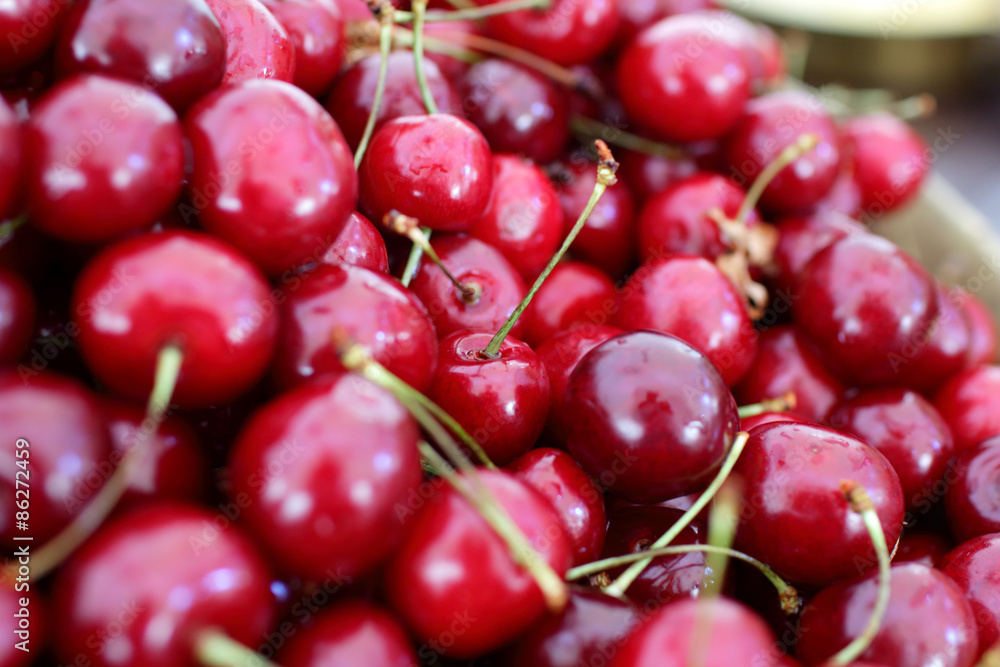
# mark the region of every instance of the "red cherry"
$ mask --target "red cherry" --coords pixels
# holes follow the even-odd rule
[[[912,258],[887,240],[867,234],[846,237],[822,250],[812,259],[800,278],[797,297],[792,304],[792,313],[800,329],[815,344],[828,368],[857,385],[885,384],[896,380],[900,366],[904,364],[916,341],[930,329],[938,310],[934,283],[925,270]]]
[[[888,608],[873,642],[861,656],[861,660],[869,660],[900,667],[917,667],[931,665],[946,667],[970,667],[975,663],[978,645],[973,612],[958,586],[943,573],[921,564],[908,563],[893,566],[891,570],[890,599]],[[876,598],[877,573],[845,581],[824,589],[807,604],[800,621],[800,638],[796,650],[797,656],[808,664],[820,664],[846,645],[864,630]]]
[[[980,536],[963,543],[945,555],[940,565],[941,571],[953,580],[964,593],[971,606],[978,630],[980,651],[985,651],[1000,641],[1000,572],[997,567],[1000,557],[1000,534]]]
[[[189,408],[229,401],[251,387],[262,375],[271,359],[278,327],[270,287],[252,264],[232,249],[207,235],[177,231],[143,236],[118,243],[98,253],[82,271],[75,286],[72,306],[80,331],[77,342],[87,364],[102,382],[123,396],[144,400],[151,391],[159,350],[175,342],[185,355],[172,401]]]
[[[893,558],[893,563],[910,562],[920,563],[930,567],[936,567],[945,555],[949,551],[956,545],[948,536],[936,531],[915,531],[907,530],[900,539]]]
[[[705,22],[717,39],[721,39],[738,50],[749,75],[752,89],[759,90],[779,85],[786,76],[786,65],[782,42],[774,31],[765,24],[748,20],[730,11],[720,10],[703,12]]]
[[[226,43],[226,67],[222,83],[227,84],[257,79],[276,79],[288,82],[293,82],[295,70],[295,50],[287,31],[260,0],[205,0],[221,26]]]
[[[247,539],[237,529],[219,529],[211,512],[191,506],[165,503],[123,517],[101,529],[59,573],[54,589],[54,618],[60,623],[55,643],[60,659],[69,665],[81,658],[98,667],[161,667],[199,664],[193,654],[199,631],[216,630],[241,643],[252,644],[271,628],[275,613],[268,570]],[[118,635],[112,635],[109,628],[120,628]]]
[[[13,209],[19,195],[18,188],[22,166],[23,150],[21,132],[17,116],[4,99],[0,95],[0,219],[4,218]]]
[[[430,385],[437,361],[437,336],[433,325],[420,300],[393,278],[358,267],[342,264],[320,266],[302,278],[294,278],[285,286],[278,346],[273,366],[273,375],[280,387],[287,388],[330,372],[342,371],[343,367],[332,342],[334,334],[339,332],[365,347],[374,359],[421,392]]]
[[[966,368],[989,363],[996,359],[1000,336],[994,317],[983,301],[978,297],[959,288],[953,288],[948,292],[949,300],[955,305],[966,320],[969,328],[970,340],[966,362]]]
[[[60,30],[67,4],[64,0],[16,0],[4,3],[0,10],[0,32],[4,37],[0,42],[0,77],[13,74],[33,63],[44,55]]]
[[[950,298],[946,287],[937,282],[935,286],[938,315],[924,334],[915,336],[902,363],[898,363],[898,383],[929,393],[933,392],[949,379],[965,368],[970,348],[971,333],[966,319]]]
[[[566,432],[569,452],[594,479],[631,502],[654,503],[703,489],[717,472],[736,433],[738,419],[735,402],[710,360],[676,337],[651,331],[636,331],[614,337],[589,351],[573,371],[565,394]]]
[[[1000,434],[1000,366],[984,365],[966,370],[953,377],[937,392],[933,402],[943,418],[948,424],[954,438],[957,453],[960,453],[995,435]]]
[[[1000,436],[996,436],[963,451],[950,465],[944,479],[947,484],[944,495],[949,527],[953,535],[960,541],[965,541],[984,534],[1000,532],[1000,445]]]
[[[616,44],[625,45],[644,28],[664,18],[677,15],[688,14],[716,7],[714,0],[617,0],[618,10],[621,16],[615,40]]]
[[[868,233],[860,223],[843,214],[834,212],[822,212],[809,215],[784,219],[778,226],[779,238],[773,254],[774,274],[769,278],[776,288],[787,293],[794,292],[802,272],[815,255],[825,248],[846,237]]]
[[[340,374],[290,391],[259,410],[244,427],[230,455],[231,497],[242,509],[241,520],[280,571],[319,581],[332,574],[353,579],[372,571],[394,551],[401,539],[399,508],[405,507],[408,495],[422,483],[417,446],[420,432],[406,410],[386,391],[354,375]]]
[[[886,458],[874,448],[856,439],[816,425],[784,422],[754,428],[734,471],[744,482],[744,498],[754,499],[751,507],[742,512],[740,526],[736,536],[736,548],[767,563],[781,576],[794,582],[816,586],[826,585],[875,566],[876,561],[867,530],[851,509],[839,487],[842,480],[853,480],[866,489],[878,514],[888,544],[894,545],[901,532],[904,507],[903,495],[897,475]]]
[[[906,204],[918,191],[930,166],[929,160],[925,156],[926,144],[907,122],[889,113],[882,112],[852,117],[843,124],[842,131],[845,152],[853,157],[853,180],[858,184],[862,198],[862,206],[867,214],[877,218]]]
[[[219,23],[204,0],[165,0],[154,2],[142,0],[90,0],[73,6],[57,45],[56,60],[58,69],[65,74],[92,72],[141,83],[147,88],[155,91],[179,111],[186,109],[199,98],[220,84],[226,69],[226,41]]]
[[[624,181],[638,204],[642,204],[661,191],[683,180],[693,176],[699,171],[693,158],[686,156],[678,158],[670,158],[626,150],[616,151],[621,165],[618,172],[620,180]],[[642,247],[640,241],[640,253]]]
[[[385,274],[389,271],[388,255],[385,242],[375,226],[360,213],[352,212],[335,242],[326,251],[320,260],[324,264],[344,263],[361,267],[380,273]]]
[[[15,364],[29,345],[35,321],[35,300],[27,283],[13,271],[0,267],[0,365]]]
[[[385,569],[383,578],[385,593],[393,607],[403,618],[416,638],[432,650],[459,659],[481,655],[513,639],[531,627],[544,614],[545,602],[541,591],[532,577],[512,560],[507,546],[472,507],[449,485],[433,494],[409,521],[408,535]],[[564,575],[573,549],[556,512],[541,495],[509,474],[498,471],[481,471],[478,476],[541,556],[560,576]]]
[[[311,95],[318,97],[328,91],[340,68],[346,44],[341,12],[334,0],[261,0],[286,31],[293,46],[295,67],[292,82]]]
[[[826,194],[810,207],[809,214],[837,213],[862,220],[867,227],[877,221],[871,216],[863,214],[860,188],[854,180],[848,159],[842,162],[848,162],[847,168],[843,163],[834,183]]]
[[[573,261],[563,261],[555,267],[536,294],[526,311],[525,340],[535,348],[562,331],[578,326],[607,321],[610,314],[614,312],[616,294],[614,285],[606,274],[589,265]]]
[[[754,428],[768,424],[780,422],[800,422],[807,423],[811,421],[798,414],[787,412],[764,412],[757,415],[746,417],[741,419],[741,431],[749,432]]]

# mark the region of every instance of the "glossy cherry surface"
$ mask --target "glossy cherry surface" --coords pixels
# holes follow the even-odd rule
[[[301,262],[321,255],[336,239],[354,208],[358,185],[352,156],[335,122],[315,100],[291,84],[278,81],[251,81],[223,88],[200,101],[185,118],[185,129],[193,151],[193,168],[188,181],[188,194],[204,228],[234,245],[270,274],[280,274]]]
[[[417,446],[419,431],[406,410],[386,391],[352,374],[341,374],[291,390],[258,411],[244,427],[230,455],[231,498],[244,508],[241,520],[280,571],[321,581],[333,572],[352,579],[372,571],[393,552],[402,539],[397,508],[422,483]]]
[[[31,335],[34,327],[36,306],[35,299],[29,286],[19,275],[8,269],[0,267],[0,364],[15,364],[31,342]]]
[[[0,219],[11,213],[19,194],[18,187],[22,170],[23,151],[21,131],[17,117],[12,109],[0,95]]]
[[[956,305],[947,288],[939,283],[935,283],[938,314],[934,321],[923,336],[917,336],[913,342],[914,351],[907,350],[906,363],[899,364],[899,377],[897,382],[929,394],[937,390],[941,385],[966,367],[970,351],[971,335],[969,323]]]
[[[798,414],[782,411],[784,412],[765,412],[741,419],[741,430],[748,432],[757,427],[776,422],[807,422],[811,421]]]
[[[674,336],[648,331],[621,334],[588,351],[570,377],[565,400],[568,451],[594,479],[631,502],[654,503],[702,489],[717,471],[735,435],[738,424],[736,404],[718,372],[704,355]]]
[[[938,531],[932,531],[906,530],[900,540],[893,559],[893,563],[916,562],[932,567],[936,567],[948,551],[952,549],[955,545],[951,538]]]
[[[950,427],[958,454],[1000,433],[1000,366],[990,365],[982,365],[964,371],[947,382],[937,393],[934,398],[934,403],[940,413]]]
[[[62,0],[15,0],[4,3],[0,10],[0,34],[4,34],[4,39],[0,41],[0,75],[7,75],[15,73],[39,59],[47,50],[59,32],[67,3]]]
[[[536,348],[541,344],[561,332],[577,326],[591,325],[606,322],[615,308],[616,289],[613,283],[605,273],[589,265],[573,261],[563,261],[554,268],[525,311],[526,324],[524,337],[527,342]]]
[[[104,384],[128,398],[145,400],[151,390],[159,351],[168,344],[178,344],[184,357],[172,402],[189,408],[229,401],[251,387],[262,375],[270,362],[279,325],[271,307],[271,290],[263,276],[248,260],[218,240],[203,234],[177,231],[136,237],[107,248],[93,258],[80,274],[74,289],[72,309],[80,329],[77,342],[87,364]]]
[[[565,66],[586,63],[602,53],[611,44],[619,19],[616,3],[612,0],[554,0],[546,9],[524,10],[502,14],[488,18],[486,23],[490,31],[503,41],[531,52],[543,58]],[[483,0],[476,4],[488,4]]]
[[[744,482],[744,497],[751,501],[742,511],[740,526],[736,536],[736,548],[767,563],[780,575],[798,584],[822,586],[856,574],[861,569],[874,568],[877,563],[868,533],[858,515],[852,511],[841,490],[841,481],[850,480],[862,485],[869,495],[878,514],[888,544],[894,545],[902,529],[904,502],[898,477],[885,457],[874,448],[856,439],[819,426],[784,422],[765,425],[754,429],[734,471]]]
[[[916,195],[930,167],[930,162],[925,155],[927,146],[922,138],[903,120],[889,113],[882,112],[852,117],[843,124],[842,129],[845,152],[853,158],[853,180],[858,184],[862,197],[862,206],[868,215],[878,217],[904,205]]]
[[[951,533],[961,542],[984,534],[1000,532],[1000,436],[996,436],[963,451],[950,465],[944,480],[948,483],[945,493],[945,506]]]
[[[637,203],[641,204],[654,195],[671,186],[698,173],[698,168],[693,157],[687,156],[671,158],[626,150],[619,150],[616,154],[620,162],[619,179],[625,182]]]
[[[990,534],[971,539],[961,544],[944,556],[939,568],[953,580],[964,593],[972,608],[978,630],[980,651],[985,651],[994,645],[1000,638],[1000,572],[997,567],[1000,557],[1000,534]]]
[[[617,0],[618,10],[621,18],[616,37],[616,43],[624,45],[644,28],[664,18],[681,14],[687,14],[715,7],[713,0]]]
[[[287,32],[295,54],[295,62],[293,83],[313,96],[319,96],[328,91],[340,68],[345,50],[344,27],[339,7],[334,0],[261,0]]]
[[[828,211],[783,219],[778,226],[779,237],[773,256],[774,272],[769,278],[778,290],[782,290],[786,293],[793,293],[803,270],[818,252],[845,237],[867,233],[861,224],[841,213]]]
[[[276,79],[292,83],[295,72],[295,51],[294,46],[286,30],[260,0],[205,0],[220,24],[226,43],[226,66],[222,84],[228,84],[257,79]]]
[[[765,24],[746,19],[737,14],[723,10],[712,10],[702,13],[704,24],[716,39],[723,41],[736,49],[739,53],[748,73],[752,89],[756,91],[776,86],[781,83],[786,74],[784,47],[781,40],[773,30]]]
[[[334,243],[324,253],[320,261],[325,264],[335,264],[340,262],[369,269],[376,272],[386,274],[389,270],[388,257],[385,241],[372,223],[360,213],[352,212]]]

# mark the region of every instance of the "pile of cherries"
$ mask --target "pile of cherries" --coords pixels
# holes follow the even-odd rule
[[[917,194],[933,155],[893,109],[863,112],[787,77],[781,41],[770,29],[698,0],[586,0],[414,1],[411,7],[356,0],[13,0],[0,3],[0,536],[9,559],[0,591],[0,665],[147,666],[191,665],[382,666],[438,665],[974,667],[1000,642],[1000,374],[997,326],[976,293],[982,284],[945,285],[871,227]],[[634,566],[645,550],[667,541],[674,550]]]

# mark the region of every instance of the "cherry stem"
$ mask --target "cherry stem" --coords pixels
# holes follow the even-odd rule
[[[454,11],[433,11],[427,14],[425,20],[433,22],[468,20],[478,20],[497,15],[528,9],[548,9],[551,5],[551,0],[500,0],[502,1],[478,7],[465,8]],[[416,21],[416,9],[414,5],[414,12],[397,11],[395,15],[395,21],[399,23],[408,23]]]
[[[636,135],[600,121],[576,113],[570,120],[570,127],[573,132],[589,139],[600,138],[609,144],[652,156],[676,160],[685,157],[685,152],[678,147],[654,141],[650,139]]]
[[[82,544],[103,522],[113,510],[128,488],[136,471],[147,452],[149,442],[153,440],[159,427],[164,420],[176,385],[183,359],[183,352],[175,345],[168,345],[160,350],[157,361],[154,385],[147,404],[146,417],[153,425],[152,429],[142,429],[134,445],[126,454],[118,467],[86,507],[61,531],[38,551],[32,559],[31,570],[34,577],[41,578],[56,567]]]
[[[408,287],[413,278],[418,270],[423,253],[423,248],[415,243],[411,248],[403,273],[401,277],[401,282],[404,287]],[[424,238],[429,242],[432,230],[426,227],[421,229],[424,234]]]
[[[446,0],[448,4],[455,8],[459,10],[471,9],[476,7],[475,3],[471,2],[471,0]]]
[[[424,52],[423,29],[427,4],[427,0],[413,0],[411,4],[413,10],[412,14],[413,30],[413,53],[416,78],[427,112],[433,114],[438,113],[438,108],[428,85],[424,68]]]
[[[738,523],[742,495],[741,486],[735,479],[728,479],[715,497],[709,516],[707,540],[708,544],[729,551],[732,547]],[[728,552],[709,552],[706,559],[706,570],[717,574],[714,578],[705,577],[703,581],[703,598],[714,597],[720,594],[725,577],[728,561]]]
[[[749,437],[747,433],[741,431],[735,439],[730,450],[719,471],[711,483],[682,517],[651,545],[650,549],[656,549],[668,546],[701,512],[718,492],[730,474],[745,446]],[[613,582],[604,588],[604,592],[620,598],[628,588],[650,563],[653,558],[646,557],[634,563]]]
[[[15,231],[26,223],[28,218],[27,214],[21,214],[21,215],[0,223],[0,247],[2,247],[13,238]]]
[[[388,58],[392,43],[392,36],[394,23],[392,19],[395,9],[388,0],[369,0],[369,8],[379,23],[380,64],[373,103],[360,141],[354,157],[355,168],[359,168],[369,143],[382,105],[386,83],[388,64]]]
[[[891,590],[890,556],[885,537],[878,515],[870,498],[862,485],[850,480],[842,480],[840,486],[845,498],[853,511],[860,514],[877,554],[879,570],[877,596],[868,622],[864,630],[852,642],[842,649],[827,662],[831,665],[847,665],[858,659],[861,654],[865,652],[877,635],[889,603]]]
[[[797,159],[815,148],[821,140],[817,134],[807,133],[799,136],[794,143],[783,149],[781,153],[765,167],[757,177],[747,192],[734,220],[745,223],[747,217],[757,204],[764,190],[779,173]]]
[[[549,275],[565,254],[581,230],[607,188],[617,182],[615,174],[619,166],[604,140],[596,139],[595,143],[599,158],[596,181],[589,201],[559,249],[552,257],[525,296],[491,340],[482,354],[486,358],[495,358],[507,336]]]
[[[412,241],[415,247],[419,246],[422,254],[426,254],[431,260],[444,274],[461,293],[463,300],[467,303],[474,303],[480,298],[481,290],[475,285],[466,285],[459,281],[442,262],[430,243],[427,233],[419,227],[419,223],[415,218],[404,215],[395,210],[390,210],[383,218],[383,224],[392,231],[408,238]]]
[[[277,667],[277,665],[250,648],[236,641],[227,635],[222,630],[213,629],[200,632],[195,639],[193,650],[196,659],[203,665],[214,667]]]
[[[976,667],[1000,667],[1000,641],[998,641],[985,651]]]
[[[757,403],[745,405],[738,408],[738,414],[741,419],[757,416],[764,413],[771,412],[780,412],[793,409],[798,405],[795,392],[788,392],[779,397],[767,398]]]

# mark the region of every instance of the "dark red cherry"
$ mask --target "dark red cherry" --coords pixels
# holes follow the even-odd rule
[[[292,83],[295,72],[295,49],[287,31],[260,0],[205,0],[220,24],[226,43],[226,66],[222,84],[228,84],[257,79],[276,79]]]
[[[779,422],[807,422],[811,421],[802,416],[791,412],[764,412],[757,415],[746,417],[741,419],[741,430],[748,432],[757,427],[767,424]]]
[[[569,136],[568,121],[568,108],[565,95],[548,79],[536,71],[506,60],[494,58],[473,65],[465,74],[459,85],[465,114],[483,133],[493,150],[499,153],[518,153],[539,163],[548,163],[560,155]]]
[[[846,237],[822,250],[812,259],[800,277],[796,298],[792,304],[792,313],[800,329],[816,346],[826,366],[853,384],[866,386],[893,382],[917,340],[927,332],[938,313],[934,282],[923,268],[911,257],[887,240],[868,234]]]
[[[485,212],[473,222],[470,231],[473,236],[493,245],[514,265],[526,280],[533,280],[546,265],[559,246],[562,236],[563,222],[562,211],[554,188],[541,169],[530,162],[514,155],[495,155],[493,161],[494,174],[491,200]]]
[[[984,534],[1000,532],[1000,436],[996,436],[963,451],[949,466],[943,477],[946,484],[944,495],[949,528],[957,540],[964,541]]]
[[[427,307],[439,338],[443,338],[456,331],[471,329],[486,331],[497,330],[506,320],[526,293],[526,288],[520,274],[503,256],[500,252],[488,244],[473,238],[464,236],[440,236],[432,239],[432,245],[442,262],[461,283],[478,291],[475,297],[465,297],[438,267],[429,261],[423,260],[409,287]],[[524,324],[520,319],[510,333],[519,336]]]
[[[226,67],[226,41],[219,23],[204,0],[164,0],[156,2],[141,0],[89,0],[75,6],[58,41],[56,59],[58,69],[65,74],[85,72],[99,73],[140,83],[158,93],[176,109],[182,111],[221,83]]]
[[[753,500],[742,510],[740,526],[736,536],[736,548],[767,563],[780,575],[796,583],[818,586],[826,585],[875,566],[877,562],[868,533],[857,514],[852,511],[840,488],[841,481],[850,480],[863,486],[871,498],[889,545],[894,545],[901,532],[904,508],[903,495],[897,475],[886,458],[874,448],[856,439],[816,425],[784,422],[765,425],[754,429],[734,471],[742,478],[744,497]]]
[[[898,366],[898,378],[896,382],[927,393],[932,393],[948,380],[966,367],[970,346],[971,335],[968,322],[949,296],[948,289],[939,283],[935,283],[938,315],[925,332],[917,334],[905,353],[905,358]]]
[[[383,577],[385,593],[394,609],[401,615],[415,637],[433,651],[460,659],[481,655],[510,641],[534,625],[544,614],[545,602],[541,591],[533,578],[513,561],[507,546],[472,507],[451,487],[438,484],[439,488],[408,522],[408,535],[386,567]],[[481,471],[478,476],[541,556],[561,577],[566,571],[573,549],[556,512],[544,497],[511,475],[498,471]]]
[[[334,605],[317,614],[310,623],[292,636],[276,657],[283,667],[334,667],[338,665],[375,665],[387,667],[412,667],[417,664],[417,656],[405,631],[393,616],[381,607],[363,600],[349,600]]]
[[[245,425],[230,455],[231,498],[244,509],[240,519],[280,571],[321,581],[330,570],[352,579],[376,569],[399,544],[402,536],[398,508],[405,506],[407,495],[422,483],[417,446],[420,432],[406,410],[388,392],[355,375],[341,374],[294,389],[261,408]]]
[[[143,401],[152,389],[157,357],[163,346],[178,344],[184,356],[172,402],[188,407],[199,407],[229,401],[251,387],[261,377],[272,357],[278,326],[271,290],[264,278],[251,263],[228,246],[204,234],[176,231],[138,237],[113,245],[96,255],[81,273],[74,288],[72,310],[80,329],[77,342],[86,362],[97,377],[117,393]]]
[[[589,265],[573,261],[563,261],[555,267],[536,294],[526,311],[525,340],[535,348],[562,331],[578,326],[606,322],[615,309],[616,290],[614,285],[605,273]]]
[[[0,43],[0,77],[16,73],[41,58],[59,33],[65,14],[67,2],[63,0],[13,0],[0,6],[0,34],[4,35]]]
[[[794,392],[796,396],[795,406],[789,410],[813,422],[824,423],[836,404],[844,395],[846,388],[826,370],[811,350],[807,340],[794,326],[780,325],[766,329],[760,334],[757,354],[743,379],[732,391],[740,404],[745,405],[781,396],[788,392]]]
[[[24,351],[28,348],[35,322],[35,300],[29,286],[18,274],[0,266],[0,365],[16,363]]]
[[[563,451],[541,446],[524,454],[509,464],[506,469],[547,498],[559,514],[573,547],[572,565],[581,565],[598,559],[604,546],[607,523],[603,494],[600,489],[570,456]]]
[[[866,227],[872,225],[877,221],[874,217],[864,214],[862,209],[860,188],[854,180],[851,171],[849,160],[843,160],[840,170],[836,179],[828,192],[810,207],[809,214],[837,213],[861,220]]]
[[[838,176],[841,158],[839,135],[831,117],[819,99],[808,93],[797,91],[783,91],[765,94],[749,101],[734,129],[726,140],[725,159],[727,173],[739,183],[750,183],[787,147],[793,144],[798,136],[814,133],[820,139],[815,148],[796,159],[793,163],[781,170],[766,188],[761,198],[761,206],[776,212],[792,212],[804,209],[818,201],[829,191]]]
[[[937,531],[906,530],[900,539],[892,561],[896,563],[907,562],[916,562],[932,567],[936,567],[947,552],[955,546],[954,542],[946,535]]]
[[[13,368],[0,373],[0,436],[3,450],[1,490],[3,513],[0,523],[0,540],[9,545],[16,536],[30,536],[37,542],[45,542],[57,533],[73,518],[114,471],[101,469],[109,462],[111,449],[107,430],[93,395],[75,380],[47,373],[22,378]],[[29,490],[28,529],[17,529],[15,524],[16,502],[25,496],[14,492],[19,488],[23,490],[26,482]],[[27,459],[26,467],[17,463]]]
[[[892,566],[889,605],[874,641],[859,658],[900,667],[970,667],[975,663],[978,648],[973,611],[958,585],[938,570],[917,563],[906,563]],[[796,648],[797,657],[807,664],[820,664],[846,645],[864,630],[875,602],[878,576],[875,572],[827,587],[812,598],[803,611],[800,623],[800,638]]]
[[[353,158],[335,122],[315,100],[291,84],[278,81],[253,81],[223,88],[201,100],[185,118],[185,129],[193,150],[193,167],[188,184],[189,197],[205,229],[233,244],[270,274],[280,274],[306,259],[319,247],[332,245],[354,208],[358,187]]]
[[[888,460],[899,477],[907,510],[917,509],[935,495],[934,487],[944,476],[949,463],[955,452],[952,436],[946,424],[931,403],[914,391],[901,388],[888,388],[863,391],[840,403],[830,416],[831,425],[854,436],[880,451]]]
[[[199,664],[193,653],[200,631],[221,631],[234,641],[255,646],[271,627],[275,615],[274,600],[269,587],[270,573],[248,540],[232,525],[220,529],[211,511],[182,504],[166,503],[121,517],[94,535],[60,572],[54,589],[54,616],[60,624],[55,643],[59,658],[69,665],[81,658],[96,666],[161,667]],[[116,637],[111,635],[111,629],[119,629]]]
[[[418,219],[421,225],[437,230],[452,231],[469,231],[472,222],[489,206],[493,184],[492,154],[484,137],[471,123],[455,116],[440,113],[421,116],[404,116],[388,121],[374,135],[359,170],[361,208],[371,219],[381,220],[386,213],[395,210]]]
[[[328,91],[340,68],[346,44],[341,12],[335,0],[261,0],[287,32],[292,44],[295,56],[294,76],[292,82],[313,96],[319,96]]]
[[[632,40],[622,53],[617,62],[618,91],[623,105],[630,118],[660,137],[673,141],[691,142],[719,137],[726,133],[736,122],[750,94],[750,77],[740,53],[725,40],[709,32],[705,17],[698,15],[671,16],[647,27]]]
[[[618,9],[621,19],[616,36],[616,44],[625,45],[644,28],[664,18],[682,14],[687,14],[716,7],[714,0],[617,0]]]
[[[24,157],[23,152],[21,130],[18,119],[13,110],[0,95],[0,219],[5,218],[13,209],[19,197],[19,189],[20,175],[23,169],[22,161]]]
[[[996,567],[1000,559],[1000,534],[992,534],[973,538],[961,544],[944,556],[939,568],[953,580],[964,593],[972,608],[978,630],[980,651],[985,651],[1000,641],[1000,570]]]
[[[389,270],[388,257],[385,241],[374,225],[360,213],[352,212],[336,240],[325,252],[320,261],[324,264],[344,263],[362,267],[385,275]]]
[[[348,67],[335,83],[326,102],[326,107],[336,120],[353,151],[357,149],[372,108],[380,64],[380,55],[376,53],[364,58]],[[412,116],[424,114],[426,109],[416,80],[413,53],[408,50],[396,50],[389,53],[384,95],[375,126],[376,131],[388,121],[403,116]],[[441,112],[461,115],[462,104],[461,99],[451,83],[441,72],[434,62],[427,57],[424,62],[424,69],[428,87]]]
[[[938,391],[934,398],[934,404],[949,426],[955,441],[956,451],[960,453],[1000,433],[1000,366],[983,365],[966,370],[952,378]]]
[[[49,91],[35,108],[25,130],[27,200],[32,222],[56,238],[80,242],[104,242],[155,222],[177,198],[181,190],[184,165],[183,134],[176,114],[162,99],[137,85],[96,75],[85,75],[62,82]]]
[[[904,205],[917,193],[930,166],[930,162],[924,154],[928,147],[920,136],[906,121],[888,113],[881,112],[852,117],[843,124],[842,131],[845,154],[850,155],[853,163],[853,180],[858,184],[862,198],[862,206],[866,214],[877,218]]]
[[[794,293],[801,273],[815,255],[820,251],[845,237],[868,233],[861,224],[843,214],[835,212],[823,212],[783,219],[778,226],[779,236],[773,257],[773,272],[769,279],[776,289],[783,290],[787,293]]]
[[[351,341],[364,346],[372,357],[406,382],[421,391],[427,390],[434,374],[437,358],[437,335],[425,308],[417,298],[394,278],[359,267],[342,264],[321,266],[300,278],[293,278],[283,289],[285,298],[281,307],[281,328],[273,368],[273,376],[280,387],[287,388],[332,371],[342,371],[343,367],[332,342],[335,334],[344,335]]]
[[[980,298],[960,288],[951,288],[948,292],[949,299],[959,310],[968,325],[970,338],[969,346],[966,360],[966,369],[982,364],[987,364],[996,359],[1000,336],[997,324],[992,313]]]
[[[588,352],[573,371],[565,394],[566,433],[569,452],[594,479],[631,502],[654,503],[703,489],[717,472],[738,428],[736,405],[720,375],[704,355],[674,336],[650,331],[636,331],[614,337]]]
[[[659,192],[683,180],[695,175],[699,171],[693,157],[671,158],[626,150],[615,151],[621,165],[618,172],[619,179],[625,182],[637,203],[641,204]]]
[[[647,263],[634,273],[619,295],[619,309],[614,322],[625,330],[652,329],[675,335],[706,355],[716,367],[727,385],[735,385],[744,375],[756,356],[758,335],[749,316],[744,299],[725,275],[708,260],[701,257],[675,255],[669,258]]]

